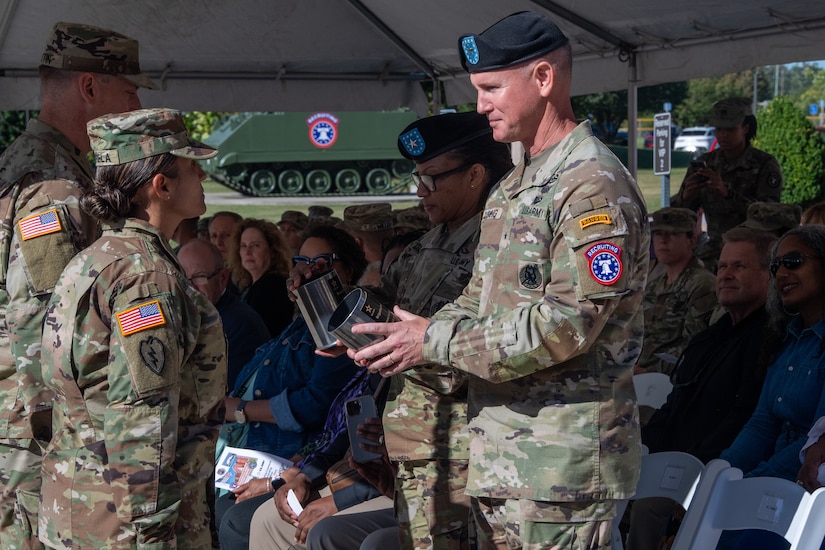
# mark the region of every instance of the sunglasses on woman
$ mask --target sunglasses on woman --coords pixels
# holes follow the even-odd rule
[[[322,253],[311,258],[303,255],[297,255],[292,257],[293,266],[296,266],[301,263],[311,264],[315,264],[322,268],[327,268],[332,267],[334,261],[340,259],[335,253]]]
[[[820,259],[819,257],[803,254],[799,252],[792,252],[772,260],[769,267],[771,275],[775,277],[780,266],[781,266],[788,270],[793,271],[799,269],[805,261],[805,258],[816,259]]]

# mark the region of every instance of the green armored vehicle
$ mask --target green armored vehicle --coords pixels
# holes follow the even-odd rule
[[[203,163],[204,170],[216,181],[247,195],[259,196],[339,193],[343,195],[382,194],[397,191],[408,192],[413,163],[401,156],[397,148],[397,137],[403,129],[417,118],[412,111],[393,111],[389,112],[245,113],[234,115],[204,141],[219,149],[219,154]]]

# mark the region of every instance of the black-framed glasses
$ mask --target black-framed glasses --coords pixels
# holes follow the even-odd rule
[[[296,266],[301,263],[311,264],[315,264],[320,268],[331,268],[336,260],[341,260],[335,253],[322,253],[311,258],[303,255],[297,255],[292,257],[293,266]]]
[[[475,162],[469,162],[452,169],[436,174],[429,175],[423,174],[419,174],[417,170],[411,173],[413,180],[417,185],[425,187],[429,192],[433,192],[437,191],[436,184],[436,180],[450,175],[466,169],[475,164]]]
[[[793,271],[798,269],[803,265],[805,258],[816,259],[821,259],[821,258],[814,256],[803,254],[799,252],[792,252],[772,260],[769,267],[771,275],[775,277],[780,266],[784,267],[785,269]]]
[[[192,277],[188,278],[191,284],[198,286],[204,285],[208,283],[208,281],[223,271],[223,266],[212,273],[208,275],[196,275]]]

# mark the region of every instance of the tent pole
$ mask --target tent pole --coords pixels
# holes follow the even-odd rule
[[[628,162],[627,167],[633,177],[637,177],[638,168],[637,141],[636,137],[637,133],[638,93],[637,60],[637,55],[634,51],[629,54],[628,73]]]

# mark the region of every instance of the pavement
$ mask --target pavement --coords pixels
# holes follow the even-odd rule
[[[368,195],[321,195],[315,196],[307,195],[286,197],[282,196],[262,197],[255,197],[244,195],[238,192],[229,191],[214,193],[205,193],[206,205],[289,205],[306,206],[308,202],[320,205],[351,204],[355,202],[360,203],[404,201],[416,201],[416,194]]]

